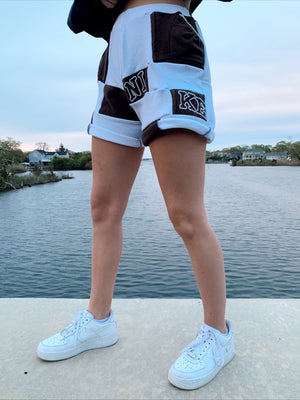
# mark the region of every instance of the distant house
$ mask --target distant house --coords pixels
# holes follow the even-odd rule
[[[30,165],[41,165],[39,166],[47,165],[52,159],[56,157],[63,158],[69,158],[70,156],[68,151],[62,152],[54,151],[56,152],[47,152],[43,150],[35,150],[29,154],[29,161]]]
[[[257,148],[251,148],[253,149],[249,149],[243,152],[243,160],[252,160],[261,159],[265,158],[265,152],[263,149]]]
[[[286,152],[268,152],[270,153],[266,153],[266,159],[268,160],[272,160],[287,159],[288,157],[288,153]]]

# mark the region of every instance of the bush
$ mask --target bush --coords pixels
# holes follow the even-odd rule
[[[49,167],[56,171],[61,170],[83,170],[92,169],[91,154],[91,152],[82,152],[80,153],[76,153],[69,158],[58,158],[58,157],[51,160]]]
[[[59,157],[52,159],[50,163],[49,162],[49,167],[56,171],[61,170],[68,170],[73,168],[70,168],[70,159],[66,158],[57,158]]]

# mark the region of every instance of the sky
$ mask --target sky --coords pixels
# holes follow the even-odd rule
[[[200,24],[206,43],[211,68],[216,119],[216,138],[207,148],[211,151],[237,145],[266,144],[273,145],[282,140],[300,141],[300,0],[234,0],[230,4],[214,0],[204,0],[193,15]],[[65,24],[72,0],[0,0],[0,140],[9,137],[21,142],[22,150],[33,150],[38,142],[46,142],[51,150],[58,148],[61,143],[70,150],[77,151],[90,150],[90,137],[86,131],[97,97],[97,72],[99,60],[107,42],[82,33],[75,35]]]

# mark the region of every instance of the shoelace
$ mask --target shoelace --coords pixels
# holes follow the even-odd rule
[[[211,345],[213,353],[215,360],[218,365],[222,364],[224,362],[224,358],[222,350],[221,344],[218,337],[208,328],[204,327],[199,330],[196,336],[196,339],[183,349],[181,353],[185,353],[193,359],[200,360],[202,355],[203,355],[205,350]]]
[[[74,333],[78,328],[84,326],[90,319],[87,315],[85,311],[80,311],[82,312],[78,312],[74,317],[71,324],[65,328],[60,332],[61,336],[65,337],[69,335]]]

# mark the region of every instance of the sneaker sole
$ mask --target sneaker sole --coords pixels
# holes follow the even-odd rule
[[[69,350],[64,352],[54,353],[50,353],[45,350],[43,350],[43,346],[40,344],[37,350],[37,354],[40,359],[47,361],[55,361],[64,360],[75,356],[85,351],[96,349],[100,348],[109,347],[117,343],[118,339],[117,335],[104,342],[99,345],[99,342],[95,343],[92,341],[88,341],[83,343],[75,348]]]
[[[198,389],[204,386],[210,382],[220,371],[223,368],[234,358],[235,354],[233,354],[224,364],[224,365],[213,371],[208,375],[199,379],[183,377],[178,376],[175,371],[173,372],[172,366],[171,368],[168,375],[168,379],[171,384],[180,389],[187,390],[193,390]]]

